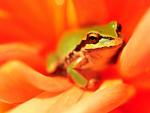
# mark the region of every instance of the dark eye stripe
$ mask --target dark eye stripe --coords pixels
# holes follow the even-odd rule
[[[80,51],[82,47],[83,47],[87,44],[86,40],[82,40],[79,45],[78,44],[74,50],[76,51]]]

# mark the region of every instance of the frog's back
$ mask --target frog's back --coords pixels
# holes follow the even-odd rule
[[[72,51],[73,51],[75,47],[79,44],[80,44],[80,43],[82,39],[86,34],[86,31],[88,30],[82,29],[78,29],[80,30],[76,30],[67,32],[62,36],[60,41],[58,45],[57,52],[58,56],[62,57],[60,58],[64,57]]]

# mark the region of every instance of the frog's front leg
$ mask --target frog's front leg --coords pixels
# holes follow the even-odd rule
[[[88,84],[88,79],[87,79],[75,69],[77,66],[77,64],[78,66],[81,61],[80,57],[79,59],[76,60],[71,63],[67,68],[67,72],[70,76],[73,81],[80,87],[82,88],[86,88]]]

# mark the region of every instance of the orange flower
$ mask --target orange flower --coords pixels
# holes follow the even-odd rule
[[[0,113],[6,112],[13,113],[44,113],[48,112],[57,113],[106,113],[111,111],[113,113],[149,113],[150,111],[149,107],[150,101],[149,93],[150,95],[150,76],[149,78],[150,70],[150,61],[148,60],[150,57],[150,39],[148,39],[150,27],[149,21],[150,17],[150,0],[130,1],[131,0],[123,1],[115,0],[111,1],[101,0],[45,0],[27,0],[23,1],[13,0],[0,0],[0,55]],[[50,52],[54,51],[60,36],[65,30],[86,26],[104,23],[113,20],[117,20],[123,25],[123,36],[126,43],[127,43],[122,52],[118,60],[118,63],[114,65],[112,69],[107,70],[103,72],[103,75],[106,79],[97,91],[93,92],[84,91],[76,87],[68,81],[59,77],[47,77],[45,67],[45,55]],[[118,79],[113,79],[111,78],[117,76]]]

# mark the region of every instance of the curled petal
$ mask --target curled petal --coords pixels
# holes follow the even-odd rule
[[[44,60],[39,54],[38,56],[38,51],[24,44],[20,43],[10,43],[8,44],[4,44],[0,45],[0,63],[1,65],[6,62],[12,60],[20,60],[26,63],[32,67],[40,72],[43,72],[44,74],[45,70],[45,65]]]
[[[117,107],[124,103],[132,96],[133,96],[133,89],[122,83],[117,84],[113,85],[112,86],[101,90],[102,89],[100,89],[95,92],[91,94],[85,93],[85,94],[81,100],[76,104],[70,108],[69,107],[68,111],[62,113],[106,113],[111,111]]]
[[[123,49],[120,60],[120,64],[122,75],[123,77],[129,81],[130,81],[136,85],[145,88],[150,88],[150,83],[149,85],[150,79],[150,59],[150,37],[149,39],[150,31],[150,22],[149,24],[150,16],[150,8],[139,24],[133,35],[129,41],[124,49]]]
[[[79,100],[82,96],[84,92],[84,91],[75,87],[74,87],[69,90],[57,96],[51,97],[51,94],[46,92],[43,93],[33,99],[30,100],[22,104],[14,109],[13,109],[8,113],[23,113],[21,112],[34,113],[62,113],[62,111],[64,111],[74,104],[79,101]]]
[[[132,90],[126,85],[122,83],[118,82],[115,84],[114,82],[113,84],[110,88],[100,89],[97,91],[93,93],[91,92],[87,92],[75,87],[74,87],[67,91],[59,95],[52,97],[51,98],[51,94],[47,93],[44,93],[40,95],[35,98],[28,101],[22,104],[9,112],[10,113],[18,113],[22,112],[35,113],[39,112],[44,113],[95,113],[99,111],[101,112],[99,113],[104,113],[108,112],[117,107],[121,104],[125,102],[131,95],[130,91]]]
[[[53,77],[54,78],[44,76],[23,63],[18,61],[11,61],[1,66],[0,71],[0,100],[6,102],[11,103],[15,103],[22,102],[30,98],[31,98],[40,93],[44,90],[48,91],[52,93],[57,93],[62,91],[70,87],[72,85],[65,79],[61,78],[57,78]]]

